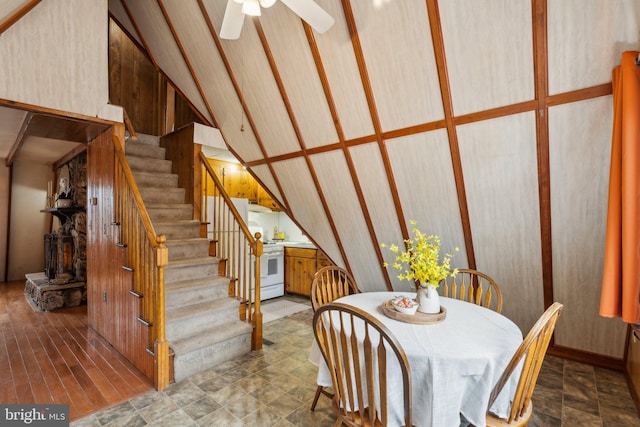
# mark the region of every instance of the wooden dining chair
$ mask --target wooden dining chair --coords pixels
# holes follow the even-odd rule
[[[311,301],[314,312],[321,306],[344,296],[357,293],[360,293],[355,280],[351,274],[346,269],[333,265],[324,267],[317,271],[313,277],[311,288]]]
[[[525,426],[530,418],[533,410],[531,399],[546,352],[558,318],[564,306],[556,301],[548,308],[533,326],[515,353],[510,362],[494,387],[489,399],[488,408],[490,408],[517,367],[522,361],[523,365],[508,418],[502,419],[487,411],[486,423],[487,427]]]
[[[321,306],[331,302],[343,296],[360,292],[353,277],[347,270],[337,266],[331,265],[322,268],[316,272],[313,278],[311,289],[311,298],[312,308],[314,312]],[[333,394],[329,392],[322,386],[318,384],[310,410],[314,411],[321,394],[333,399]]]
[[[501,313],[502,307],[502,294],[498,285],[495,280],[488,275],[479,271],[470,269],[458,269],[458,274],[452,277],[447,277],[441,287],[443,296],[474,303]]]
[[[402,393],[404,426],[411,426],[411,410],[412,406],[410,368],[404,351],[392,333],[378,320],[359,308],[339,303],[329,303],[319,308],[314,314],[313,325],[315,337],[331,374],[334,393],[332,404],[334,412],[337,416],[336,427],[345,424],[352,427],[361,426],[388,426],[389,405],[388,396]],[[401,386],[391,385],[391,381],[397,381],[399,375],[387,377],[387,369],[390,362],[399,365],[401,373]],[[368,396],[367,402],[364,396]]]

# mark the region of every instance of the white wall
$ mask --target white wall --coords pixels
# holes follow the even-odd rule
[[[6,248],[8,227],[9,184],[9,168],[5,166],[5,159],[0,159],[0,282],[3,281],[6,273]]]
[[[48,181],[53,179],[53,173],[50,165],[28,163],[16,161],[13,166],[12,201],[11,201],[8,280],[22,280],[27,273],[44,272],[44,251],[43,244],[44,234],[49,233],[50,214],[39,212],[45,208]]]
[[[285,232],[285,241],[300,242],[308,242],[309,240],[292,220],[285,214],[281,212],[249,212],[248,217],[250,226],[259,226],[263,228],[264,236],[263,241],[270,241],[273,237],[274,227],[277,227],[279,232]]]
[[[48,0],[39,4],[0,36],[0,53],[2,71],[0,75],[0,98],[94,117],[101,114],[108,100],[108,0]]]

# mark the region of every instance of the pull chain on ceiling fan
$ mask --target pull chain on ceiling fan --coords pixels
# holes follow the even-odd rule
[[[223,39],[238,39],[242,29],[245,15],[254,16],[261,16],[261,7],[267,8],[272,6],[277,0],[228,0],[219,36]],[[279,0],[283,3],[319,33],[323,33],[329,29],[334,23],[334,18],[312,0]]]

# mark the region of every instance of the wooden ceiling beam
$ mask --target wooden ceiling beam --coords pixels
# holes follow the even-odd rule
[[[275,81],[285,106],[288,116],[293,128],[304,158],[314,183],[315,189],[319,197],[336,242],[344,262],[346,269],[351,270],[348,262],[348,258],[345,251],[327,201],[321,186],[313,164],[307,152],[306,145],[286,90],[264,32],[259,20],[256,20],[255,26]],[[295,220],[295,213],[289,212],[291,217]]]
[[[189,57],[168,13],[162,0],[157,0],[158,5],[169,28],[176,44],[182,56],[184,61],[188,68],[191,76],[206,107],[212,121],[211,125],[216,128],[219,128],[218,121],[216,118],[212,108],[205,93],[197,73]]]
[[[383,135],[382,127],[369,75],[352,8],[349,0],[343,0],[341,1],[357,65],[375,133],[376,141],[384,167],[385,174],[393,200],[394,206],[399,227],[401,231],[403,240],[409,239],[409,233],[399,195],[398,188],[392,168],[385,139]],[[386,274],[388,290],[393,290],[388,274]]]
[[[553,270],[551,201],[549,151],[548,96],[548,63],[547,0],[532,0],[532,21],[534,64],[535,96],[537,101],[536,118],[536,139],[540,228],[544,308],[549,307],[553,302]]]
[[[268,159],[267,152],[252,115],[246,103],[243,93],[229,61],[226,55],[219,37],[213,25],[210,17],[202,0],[197,0],[201,12],[206,23],[217,50],[219,53],[232,84],[242,107],[242,110],[254,134],[263,159]],[[278,177],[274,169],[272,162],[262,162],[262,164],[266,163],[277,187],[280,194],[280,199],[273,197],[285,211],[290,214],[289,204]],[[223,139],[231,153],[244,165],[250,168],[249,164],[242,159],[226,142],[224,132],[220,129]],[[260,179],[249,168],[249,171],[260,184],[263,187],[265,187]]]
[[[426,0],[426,4],[429,20],[432,40],[437,69],[440,88],[451,157],[452,165],[458,200],[461,223],[464,237],[468,264],[469,268],[476,269],[475,252],[469,214],[460,153],[450,87],[442,29],[438,4],[438,0]]]
[[[13,162],[21,147],[24,144],[27,130],[30,123],[34,115],[32,112],[28,112],[24,120],[8,155],[6,159],[6,166],[9,167],[13,164]]]
[[[349,149],[345,142],[345,138],[343,129],[329,82],[315,38],[312,28],[307,23],[303,23],[305,32],[323,90],[335,127],[339,140],[338,146],[336,150],[341,149],[346,161],[358,200],[369,234],[370,239],[378,260],[378,264],[382,272],[388,287],[392,286],[391,285],[388,269],[382,267],[384,263],[381,249],[369,211],[355,166]],[[349,261],[345,259],[345,265]]]

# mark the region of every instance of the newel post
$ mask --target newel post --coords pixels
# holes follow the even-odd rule
[[[255,238],[256,239],[255,244],[255,293],[254,312],[251,317],[253,325],[252,344],[252,350],[258,350],[262,349],[263,335],[263,315],[261,311],[260,302],[260,258],[263,253],[263,243],[260,239],[260,233],[256,233]]]
[[[156,313],[155,325],[156,333],[156,339],[154,343],[154,353],[155,357],[154,364],[154,382],[157,390],[162,390],[168,387],[169,383],[169,345],[166,339],[165,320],[165,297],[164,274],[164,268],[168,263],[168,249],[164,244],[166,241],[166,235],[157,235],[158,246],[156,248],[156,265],[158,268],[158,277],[156,293],[156,305],[155,309]]]

